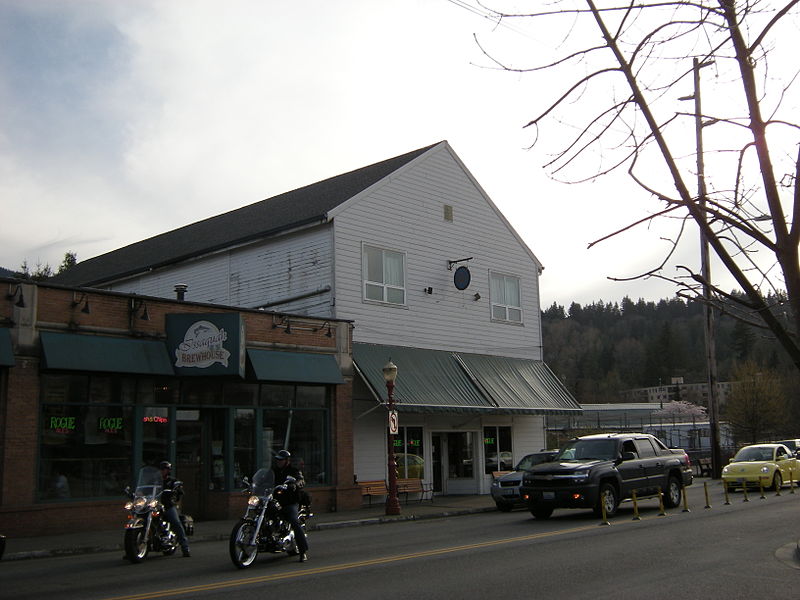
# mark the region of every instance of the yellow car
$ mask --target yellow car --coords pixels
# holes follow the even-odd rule
[[[800,476],[800,464],[787,447],[781,444],[772,443],[746,446],[740,449],[728,465],[722,469],[722,479],[728,490],[732,491],[738,487],[751,487],[778,490],[782,487],[783,483],[792,480],[797,481]]]

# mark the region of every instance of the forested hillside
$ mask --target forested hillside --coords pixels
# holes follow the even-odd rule
[[[543,313],[543,340],[545,361],[581,403],[606,403],[620,401],[619,390],[668,384],[673,376],[683,377],[685,383],[705,382],[707,378],[705,356],[702,305],[677,298],[655,302],[640,299],[636,302],[627,297],[620,303],[597,302],[586,306],[574,303],[567,310],[555,303]],[[748,325],[732,317],[716,313],[716,344],[719,381],[731,381],[735,367],[748,360],[769,372],[795,380],[797,372],[768,331]]]

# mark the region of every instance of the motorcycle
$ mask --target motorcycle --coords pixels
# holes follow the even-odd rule
[[[177,536],[164,514],[164,509],[161,499],[164,492],[162,476],[158,468],[147,466],[140,469],[136,488],[132,493],[129,486],[124,490],[130,499],[124,506],[128,513],[128,521],[125,525],[125,534],[124,539],[125,557],[133,563],[138,563],[144,560],[150,551],[159,551],[166,555],[174,554],[179,545]],[[190,517],[181,516],[186,535],[190,535],[193,528]],[[182,485],[180,481],[176,481],[171,492],[176,493]]]
[[[252,565],[260,552],[285,553],[293,557],[299,553],[294,533],[289,523],[281,514],[280,496],[295,479],[289,478],[286,483],[278,486],[274,486],[274,472],[270,469],[262,468],[255,473],[251,483],[245,476],[243,480],[245,487],[242,493],[249,494],[246,512],[242,519],[235,525],[230,535],[229,550],[232,563],[241,570]],[[312,516],[307,505],[301,503],[299,510],[299,519],[301,526],[305,529],[306,520]]]

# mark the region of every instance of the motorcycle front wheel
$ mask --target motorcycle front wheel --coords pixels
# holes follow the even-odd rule
[[[144,526],[132,529],[126,530],[125,534],[124,545],[127,559],[134,563],[138,563],[146,559],[149,549]]]
[[[258,554],[258,546],[256,537],[255,526],[254,522],[242,520],[235,525],[231,533],[229,544],[230,557],[233,563],[237,568],[242,569],[249,567],[255,560]]]

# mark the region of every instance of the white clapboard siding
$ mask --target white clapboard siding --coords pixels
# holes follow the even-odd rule
[[[335,213],[336,317],[355,320],[354,341],[417,346],[427,348],[541,359],[541,342],[537,262],[445,145],[400,171],[387,182],[340,207]],[[362,301],[362,247],[363,243],[406,253],[407,303],[405,308]],[[520,277],[524,326],[491,321],[489,271]],[[473,258],[465,263],[473,274],[470,286],[464,291],[457,290],[453,283],[454,270],[448,270],[448,260]],[[453,222],[444,221],[444,204],[453,206]],[[422,290],[433,287],[432,295]]]
[[[354,473],[358,481],[385,480],[387,476],[387,440],[386,436],[387,418],[386,408],[380,407],[369,412],[376,405],[375,401],[361,401],[353,400],[353,439]]]
[[[292,298],[332,287],[332,240],[330,226],[326,225],[304,231],[182,262],[114,285],[113,290],[162,297],[175,297],[174,284],[187,283],[186,300],[252,308],[259,307],[269,303]],[[274,311],[325,317],[331,315],[331,291],[269,307]]]

